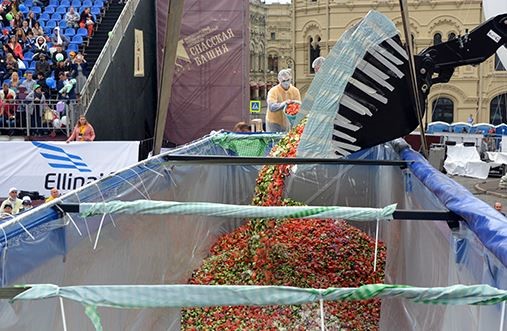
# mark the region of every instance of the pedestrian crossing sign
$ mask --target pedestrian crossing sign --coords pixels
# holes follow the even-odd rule
[[[259,113],[261,108],[261,101],[257,100],[250,100],[250,112],[253,113]]]

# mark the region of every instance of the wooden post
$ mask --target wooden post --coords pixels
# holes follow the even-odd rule
[[[153,147],[153,155],[157,155],[160,154],[166,124],[168,108],[170,101],[177,49],[177,46],[180,34],[181,21],[183,10],[184,0],[170,0],[166,30],[163,56],[162,71],[158,96],[158,102]]]

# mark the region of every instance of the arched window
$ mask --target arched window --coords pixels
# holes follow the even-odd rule
[[[501,63],[500,59],[496,53],[495,54],[495,64],[494,62],[495,67],[495,71],[506,71],[506,69],[502,62]]]
[[[456,38],[456,34],[452,32],[451,31],[448,35],[448,41],[452,40]]]
[[[444,98],[439,98],[433,101],[432,106],[432,121],[441,121],[449,123],[453,123],[454,109],[454,105],[452,100],[448,98],[442,97]]]
[[[268,71],[272,71],[275,73],[279,72],[278,71],[278,56],[276,55],[269,55],[268,58]]]
[[[507,93],[504,93],[493,98],[490,104],[490,124],[497,125],[503,123],[507,123]]]
[[[442,35],[440,33],[436,33],[433,37],[433,45],[436,45],[441,43],[442,41]]]
[[[309,39],[309,71],[312,75],[313,74],[315,73],[313,67],[312,69],[312,64],[314,60],[320,56],[320,43],[321,39],[318,35],[315,39],[311,37]]]

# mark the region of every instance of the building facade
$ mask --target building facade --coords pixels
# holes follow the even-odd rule
[[[250,75],[250,99],[257,100],[265,93],[267,61],[266,50],[266,43],[267,39],[266,32],[267,10],[266,5],[259,0],[250,0],[249,3],[250,29]]]
[[[326,56],[344,31],[356,23],[372,9],[376,10],[386,15],[395,23],[399,30],[403,31],[399,0],[292,0],[291,10],[293,19],[292,54],[295,61],[296,84],[304,96],[314,76],[311,66],[312,60],[320,55]],[[438,120],[449,122],[465,121],[472,113],[475,123],[482,122],[497,124],[501,122],[507,122],[507,72],[496,58],[492,57],[480,65],[458,67],[449,83],[433,85],[429,96],[426,115],[429,122]],[[435,43],[441,42],[465,33],[483,22],[482,0],[408,0],[411,32],[413,36],[416,53]]]
[[[294,72],[294,67],[295,63],[292,55],[292,6],[289,4],[274,3],[269,5],[259,0],[249,0],[250,14],[250,100],[261,100],[261,112],[252,114],[252,118],[263,118],[265,113],[267,92],[272,86],[277,84],[277,75],[279,70],[286,68],[291,68]]]
[[[292,21],[293,23],[291,5],[287,4],[271,3],[273,4],[267,5],[267,36],[268,76],[268,83],[273,84],[277,84],[277,74],[279,70],[288,68],[292,70],[293,76],[297,75],[294,68],[295,63],[292,52]]]

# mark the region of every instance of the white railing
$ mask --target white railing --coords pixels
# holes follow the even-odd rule
[[[120,44],[140,1],[141,0],[128,0],[113,29],[94,65],[81,92],[80,101],[85,113],[88,111],[89,106],[102,82],[109,66],[111,64]]]
[[[58,131],[64,133],[68,136],[70,132],[70,128],[74,126],[78,117],[81,112],[79,101],[74,99],[66,100],[48,99],[42,102],[38,102],[23,100],[4,100],[0,106],[0,135],[30,136],[45,135]]]

